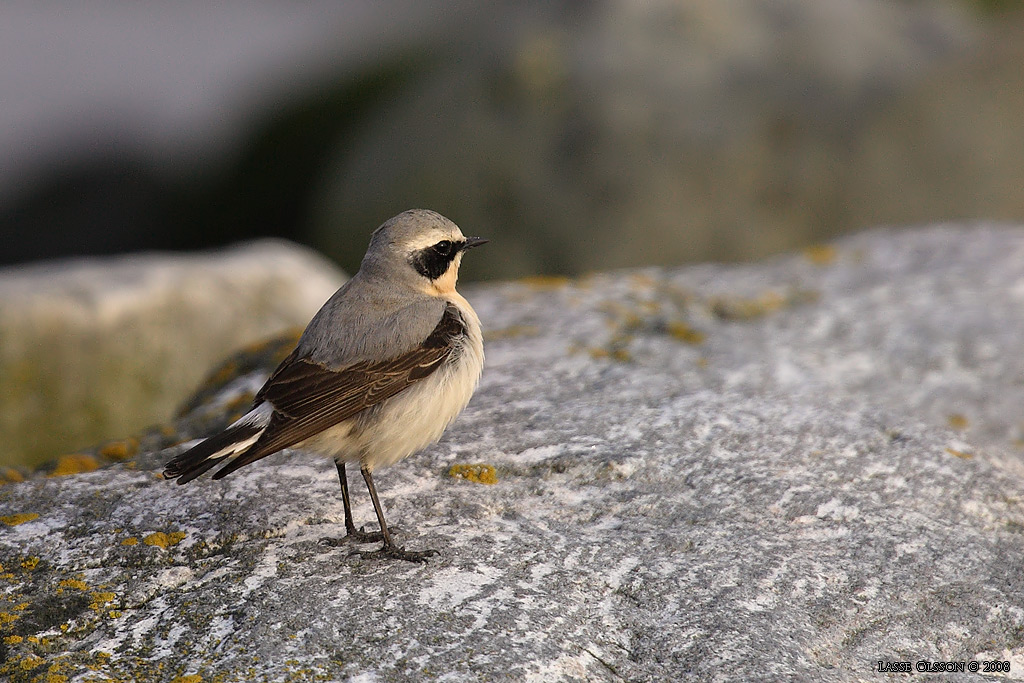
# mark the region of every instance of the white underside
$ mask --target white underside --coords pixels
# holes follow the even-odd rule
[[[482,335],[478,318],[464,298],[453,292],[446,297],[460,309],[467,328],[467,336],[459,356],[420,382],[383,403],[368,424],[364,422],[357,431],[358,418],[343,422],[303,442],[297,446],[337,459],[360,463],[371,469],[392,464],[418,451],[439,439],[447,427],[466,406],[478,384],[484,361]]]

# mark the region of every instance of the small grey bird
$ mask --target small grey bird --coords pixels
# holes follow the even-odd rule
[[[347,535],[361,542],[383,541],[383,548],[370,554],[421,562],[437,551],[405,551],[392,541],[371,475],[376,467],[393,464],[438,440],[451,421],[465,408],[478,383],[484,359],[480,321],[469,303],[454,289],[464,251],[488,242],[480,237],[465,237],[453,222],[430,210],[409,210],[385,222],[373,234],[358,273],[340,288],[313,317],[292,353],[277,368],[257,394],[251,410],[220,433],[210,437],[168,462],[163,474],[182,485],[223,463],[212,479],[220,479],[235,470],[293,445],[334,458],[340,480]],[[380,527],[380,533],[357,530],[353,522],[344,463],[359,463]]]

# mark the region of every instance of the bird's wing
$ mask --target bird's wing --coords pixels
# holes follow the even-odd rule
[[[268,427],[254,445],[217,472],[213,478],[218,479],[243,466],[309,438],[395,395],[431,374],[441,366],[459,344],[466,330],[462,316],[454,305],[448,303],[437,326],[423,342],[411,351],[390,359],[379,361],[363,361],[337,370],[294,354],[285,359],[257,395],[255,402],[267,401],[274,409]]]

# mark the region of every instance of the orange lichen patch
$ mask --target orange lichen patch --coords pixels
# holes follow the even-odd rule
[[[133,456],[138,452],[139,446],[138,440],[130,437],[126,439],[109,442],[101,447],[99,450],[100,455],[110,460],[121,461],[129,458]]]
[[[0,626],[5,626],[11,624],[19,618],[19,615],[12,614],[8,612],[0,612]]]
[[[945,451],[950,454],[956,457],[963,459],[970,459],[974,457],[974,454],[969,452],[957,450],[950,448],[946,448]]]
[[[448,472],[450,477],[464,479],[476,483],[491,485],[496,484],[498,480],[495,468],[490,464],[460,464],[452,465]]]
[[[36,519],[40,516],[36,513],[18,513],[12,515],[0,516],[0,522],[13,527]]]
[[[693,328],[684,322],[680,321],[673,321],[668,323],[667,328],[668,333],[674,338],[687,344],[696,345],[702,344],[706,340],[706,335],[702,332]]]
[[[116,597],[115,593],[111,592],[95,592],[91,595],[92,601],[89,606],[89,608],[95,611],[102,611],[108,603],[113,602]]]
[[[31,571],[35,569],[38,565],[41,558],[32,556],[24,559],[21,563],[22,568]]]
[[[643,273],[633,273],[629,278],[632,284],[639,287],[652,288],[658,283],[650,275]]]
[[[747,320],[757,318],[779,310],[787,303],[787,299],[777,292],[768,291],[755,298],[747,299],[719,297],[711,301],[711,310],[717,317],[728,320]]]
[[[519,282],[526,285],[535,290],[551,290],[564,288],[570,283],[570,279],[566,276],[546,275],[538,275],[534,276],[530,276],[520,279]]]
[[[203,679],[201,675],[197,674],[191,674],[177,677],[172,680],[171,683],[201,683]]]
[[[166,549],[175,545],[186,537],[185,532],[173,532],[169,534],[162,532],[155,532],[148,535],[142,539],[145,545],[160,547]]]
[[[230,360],[225,362],[214,371],[207,379],[205,384],[216,385],[225,383],[236,376],[239,368],[236,362]]]
[[[27,671],[32,670],[45,663],[45,660],[31,653],[20,662],[20,666],[22,669]]]
[[[12,468],[4,468],[0,473],[0,484],[13,483],[23,482],[25,479],[21,472]]]
[[[76,579],[66,579],[60,581],[58,585],[63,588],[72,588],[84,591],[89,589],[87,584],[83,581]]]
[[[138,544],[138,539],[135,537],[127,537],[121,541],[121,546],[134,546]]]
[[[823,266],[832,264],[837,259],[837,251],[835,247],[830,245],[812,245],[803,250],[804,257],[814,265]]]
[[[93,471],[100,467],[100,462],[92,455],[81,453],[76,453],[62,456],[57,460],[55,468],[47,475],[50,477],[57,477]]]
[[[965,430],[969,425],[969,421],[967,417],[961,414],[952,414],[947,417],[947,423],[949,427],[955,430]]]
[[[3,639],[4,643],[13,645],[14,644],[18,644],[23,641],[23,637],[16,635],[12,635],[6,637]]]

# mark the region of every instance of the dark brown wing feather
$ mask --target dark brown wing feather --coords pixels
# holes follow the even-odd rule
[[[458,345],[465,332],[465,324],[457,308],[449,303],[437,327],[420,346],[407,354],[383,361],[372,362],[364,361],[340,370],[333,370],[308,359],[291,356],[285,359],[257,395],[255,402],[268,401],[273,405],[274,411],[267,429],[254,445],[217,472],[213,478],[219,479],[241,467],[313,436],[395,395],[431,374],[443,364]]]

